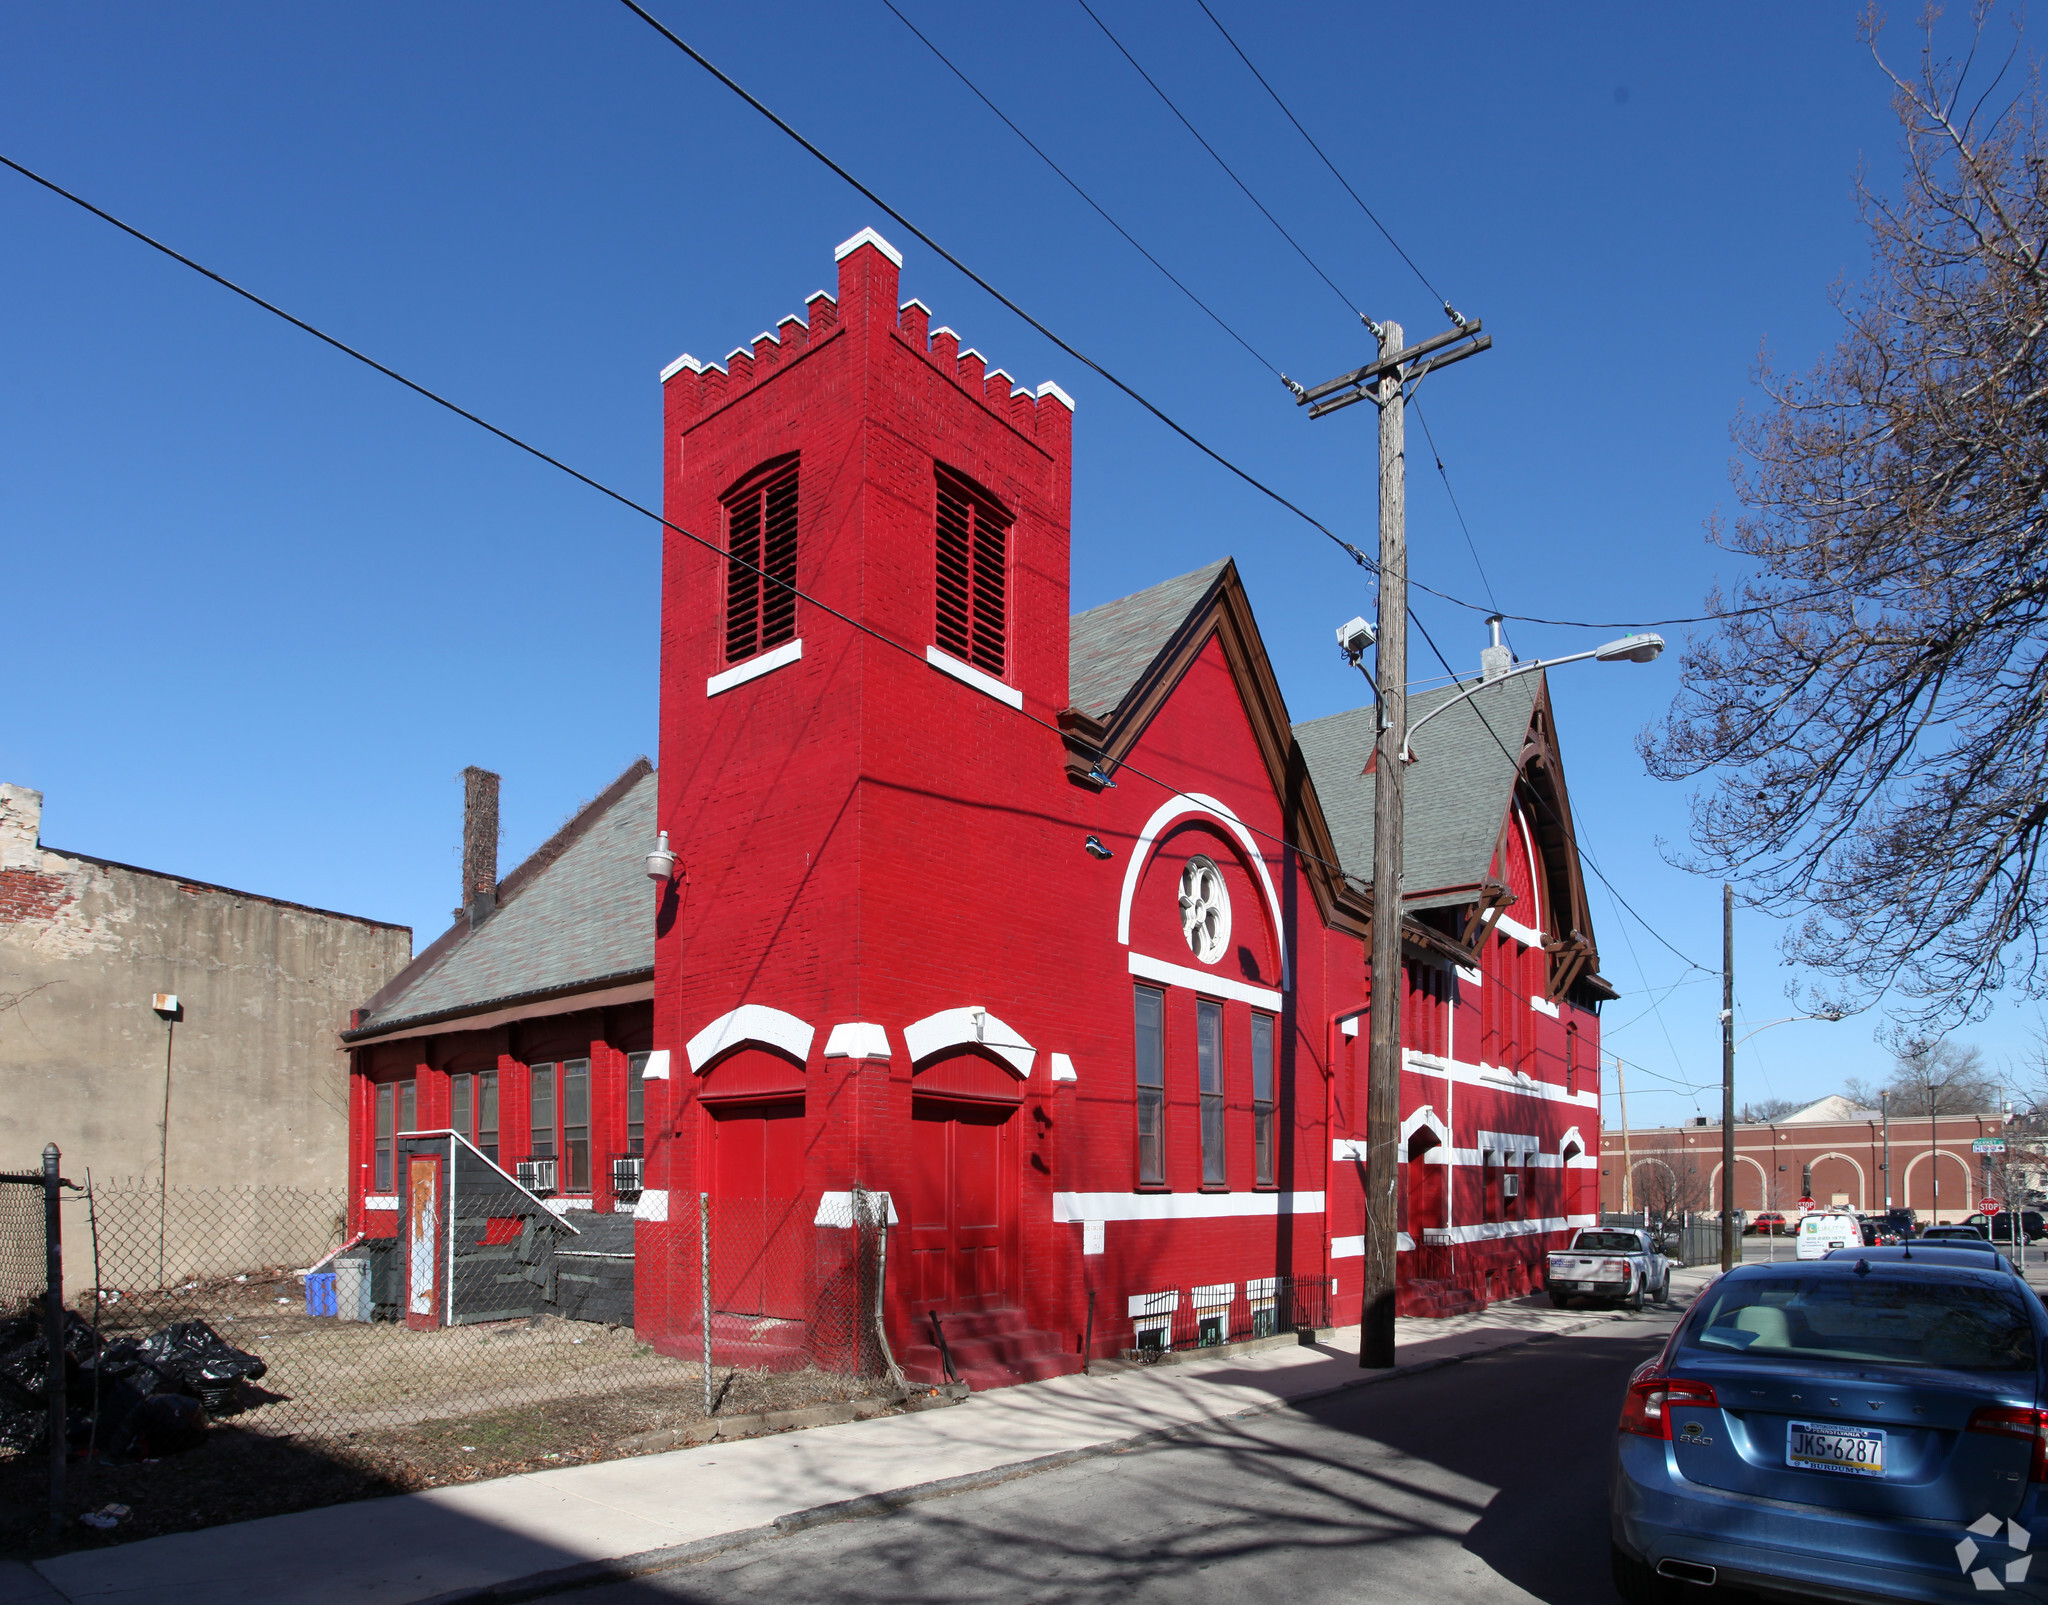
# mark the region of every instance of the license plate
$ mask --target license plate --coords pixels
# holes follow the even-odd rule
[[[1854,1428],[1828,1424],[1793,1421],[1788,1426],[1787,1465],[1864,1476],[1883,1476],[1886,1435],[1884,1429]]]

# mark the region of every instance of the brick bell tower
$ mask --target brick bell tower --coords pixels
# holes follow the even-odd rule
[[[904,1024],[966,1001],[1000,1014],[1018,1009],[1047,933],[1019,929],[1014,870],[1074,810],[1057,735],[1017,714],[1052,722],[1067,705],[1071,401],[1052,383],[1027,392],[898,292],[900,254],[869,229],[837,247],[837,286],[713,365],[685,355],[664,372],[664,512],[706,545],[667,531],[664,548],[660,724],[660,821],[682,861],[656,922],[655,1046],[669,1051],[669,1079],[648,1083],[649,1164],[639,1246],[639,1325],[655,1341],[680,1348],[694,1328],[697,1194],[737,1193],[785,1201],[804,1218],[822,1192],[905,1184],[898,1163],[911,1097]]]

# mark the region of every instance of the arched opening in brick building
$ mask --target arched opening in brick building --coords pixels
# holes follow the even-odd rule
[[[1007,1064],[972,1049],[938,1055],[917,1069],[912,1088],[909,1207],[906,1222],[909,1240],[909,1294],[913,1316],[977,1313],[1010,1307],[1017,1297],[1017,1115],[1023,1100],[1023,1083]]]
[[[806,1120],[803,1067],[781,1053],[750,1044],[724,1055],[706,1071],[697,1097],[703,1111],[703,1138],[711,1197],[712,1292],[714,1317],[798,1321],[806,1316],[807,1237],[802,1206]]]
[[[1406,1147],[1405,1230],[1419,1243],[1423,1231],[1448,1225],[1447,1215],[1449,1167],[1441,1162],[1432,1162],[1428,1156],[1441,1145],[1439,1136],[1432,1128],[1424,1126],[1411,1135]]]

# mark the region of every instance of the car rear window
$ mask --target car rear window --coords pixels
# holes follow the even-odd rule
[[[1632,1233],[1617,1231],[1582,1231],[1574,1240],[1572,1247],[1577,1251],[1635,1253],[1641,1248],[1640,1242]]]
[[[1768,1361],[1850,1360],[1935,1368],[2002,1371],[2033,1368],[2036,1338],[2022,1302],[1999,1289],[1964,1283],[1875,1274],[1849,1277],[1760,1277],[1726,1281],[1709,1291],[1687,1341],[1710,1352],[1733,1353]]]

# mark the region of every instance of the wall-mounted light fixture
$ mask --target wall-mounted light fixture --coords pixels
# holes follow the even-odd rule
[[[158,993],[153,995],[151,1008],[167,1021],[175,1021],[181,1017],[182,1011],[178,995],[169,993]]]
[[[675,878],[678,860],[676,854],[670,849],[668,834],[665,830],[660,832],[657,847],[646,856],[646,872],[650,879],[664,886]]]
[[[1084,845],[1086,851],[1092,856],[1099,860],[1108,860],[1114,856],[1113,851],[1105,846],[1097,836],[1092,834],[1086,837]]]

